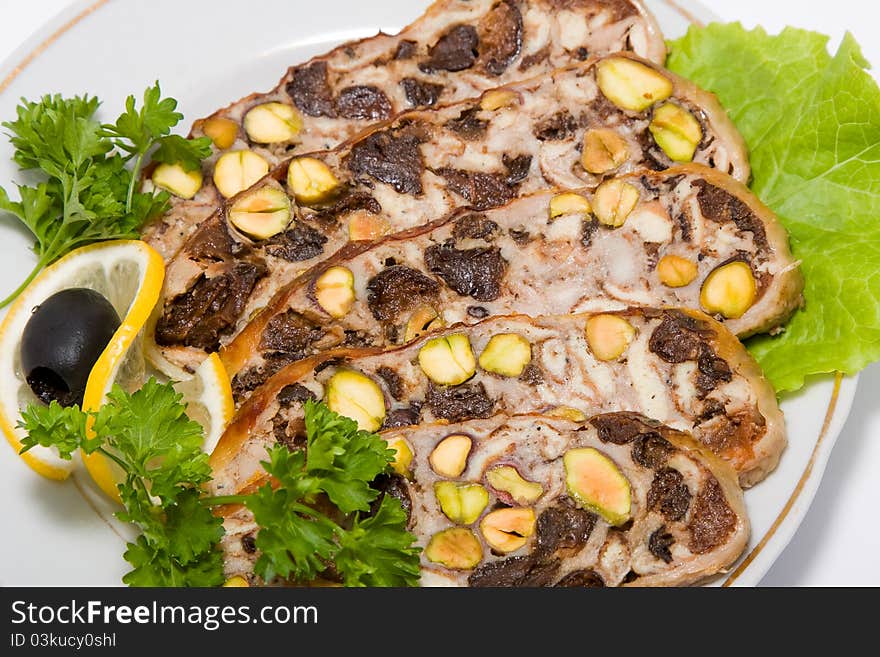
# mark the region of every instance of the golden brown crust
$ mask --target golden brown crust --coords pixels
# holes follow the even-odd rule
[[[736,516],[736,524],[724,548],[724,559],[719,563],[699,569],[686,567],[675,573],[665,573],[661,575],[640,577],[635,586],[677,586],[693,584],[722,572],[736,561],[747,546],[750,534],[750,525],[742,489],[739,484],[736,472],[728,463],[722,460],[689,434],[663,428],[660,433],[677,448],[699,453],[705,466],[709,469],[719,484],[725,500]]]
[[[730,193],[748,205],[763,224],[769,248],[784,262],[792,263],[783,271],[775,274],[773,283],[741,318],[725,320],[725,325],[741,339],[771,330],[785,323],[795,311],[803,305],[804,278],[790,249],[788,232],[774,212],[768,207],[744,184],[716,170],[697,164],[689,164],[677,168],[683,172],[690,172],[699,175],[712,184]]]
[[[746,487],[757,483],[775,468],[786,443],[785,424],[774,391],[755,361],[740,342],[722,325],[701,311],[690,309],[644,309],[632,308],[612,313],[637,321],[643,318],[659,318],[670,312],[680,312],[699,321],[696,328],[715,356],[725,361],[731,372],[745,380],[748,389],[734,400],[737,408],[723,411],[730,421],[721,426],[709,424],[703,426],[699,413],[681,410],[684,419],[693,425],[700,438],[738,471],[741,484]],[[438,334],[434,332],[407,345],[384,351],[380,349],[337,349],[294,363],[281,370],[253,392],[241,407],[212,455],[212,465],[216,472],[224,472],[244,447],[267,409],[272,409],[279,392],[285,386],[310,376],[319,364],[341,360],[356,365],[358,360],[379,354],[391,364],[397,358],[408,363],[423,343]],[[535,318],[514,315],[494,317],[481,323],[469,326],[458,325],[445,329],[442,333],[487,331],[510,330],[507,326],[539,326],[554,330],[556,325],[571,327],[562,331],[585,325],[587,318],[598,313],[583,313],[569,316]],[[637,410],[623,406],[613,399],[606,399],[604,410]],[[735,439],[729,439],[726,433],[730,426],[738,427]],[[528,408],[518,408],[516,412],[527,412]]]
[[[716,163],[716,169],[744,183],[749,181],[751,173],[747,146],[742,136],[719,101],[717,95],[701,88],[691,81],[676,74],[657,64],[630,53],[623,52],[612,56],[617,57],[625,57],[642,63],[661,73],[673,82],[673,97],[684,98],[692,101],[704,120],[720,138],[723,142],[731,147],[729,161]]]
[[[731,463],[740,473],[740,484],[744,487],[749,487],[761,481],[776,468],[787,443],[784,415],[779,407],[776,392],[753,357],[733,334],[725,330],[716,330],[716,347],[719,355],[730,363],[748,379],[756,396],[756,407],[766,423],[764,437],[752,444],[752,454],[745,454],[731,459]],[[688,315],[719,324],[700,311],[684,310]]]
[[[577,422],[531,413],[477,420],[450,426],[446,423],[426,423],[416,427],[388,431],[385,435],[406,438],[416,451],[414,462],[425,461],[424,446],[433,445],[434,437],[451,431],[467,433],[482,437],[472,457],[478,463],[477,472],[495,460],[495,448],[487,447],[481,452],[484,439],[490,441],[504,435],[504,428],[542,425],[561,436],[575,436],[583,430],[591,431],[599,426],[614,426],[618,421],[628,428],[641,423],[640,434],[659,435],[698,467],[693,472],[691,482],[701,490],[720,490],[720,497],[714,497],[714,516],[728,518],[731,524],[722,527],[709,549],[695,551],[683,559],[673,558],[667,566],[641,573],[630,586],[671,586],[692,585],[725,570],[740,556],[747,544],[750,528],[742,491],[737,483],[736,473],[690,435],[646,418],[636,413],[620,412],[600,414]],[[252,578],[253,557],[243,554],[234,538],[223,543],[227,552],[227,576],[238,575]],[[231,521],[236,536],[254,532],[255,527],[248,513],[237,507],[230,506],[218,510],[218,516]],[[413,507],[414,520],[410,524],[421,544],[436,526],[431,522],[432,506],[415,503]],[[631,547],[648,540],[644,519],[651,511],[639,505],[632,527],[622,532],[635,532],[627,539]],[[434,474],[422,467],[414,466],[411,494],[418,496],[420,490],[430,489]],[[597,449],[619,449],[621,444],[606,443],[600,435],[592,441]],[[457,574],[449,573],[449,583],[466,584],[470,581]],[[685,532],[699,521],[694,517],[680,519]],[[553,484],[530,469],[532,479],[553,488]],[[271,479],[263,472],[261,477],[247,489],[251,490]],[[535,465],[545,458],[552,462],[553,456],[536,457]],[[549,452],[555,454],[558,447],[551,447]],[[637,467],[650,467],[640,462]],[[255,584],[262,584],[258,579],[253,579]]]
[[[685,175],[701,180],[732,194],[746,205],[761,223],[767,244],[756,242],[756,254],[762,259],[772,263],[772,267],[781,272],[767,278],[758,300],[742,317],[724,321],[725,326],[740,337],[771,330],[783,324],[802,303],[803,279],[789,249],[787,234],[775,214],[755,197],[748,188],[727,175],[700,164],[679,165],[660,173],[636,172],[623,177],[636,179],[646,177],[650,180],[660,182]],[[457,220],[467,210],[457,210],[434,222],[384,237],[371,243],[361,242],[348,243],[334,255],[307,271],[276,292],[271,301],[232,342],[220,351],[230,376],[237,374],[258,350],[260,338],[270,318],[287,309],[290,297],[327,267],[341,265],[369,250],[420,237]],[[548,193],[538,192],[513,201],[506,206],[493,210],[490,216],[499,221],[498,214],[508,208],[514,213],[517,205]],[[543,309],[540,314],[577,309]],[[510,312],[530,312],[512,305]],[[659,296],[654,303],[664,303]],[[693,306],[697,307],[699,302],[695,298]],[[575,190],[580,193],[589,193],[585,190]]]

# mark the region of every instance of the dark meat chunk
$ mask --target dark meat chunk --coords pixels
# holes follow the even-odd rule
[[[559,581],[555,586],[558,587],[568,587],[601,588],[605,587],[604,581],[596,572],[590,569],[583,569],[585,570],[574,571],[568,574]]]
[[[340,91],[335,103],[338,116],[353,120],[362,120],[377,121],[389,118],[392,113],[392,106],[384,92],[372,85],[355,85],[344,88]]]
[[[186,247],[186,252],[189,257],[197,260],[224,261],[233,255],[233,251],[236,244],[230,234],[226,226],[214,217],[200,226],[189,240]]]
[[[252,554],[256,552],[256,544],[254,535],[250,533],[242,536],[241,540],[242,548],[245,553]]]
[[[732,377],[732,372],[728,363],[713,352],[707,341],[713,334],[704,322],[676,311],[665,312],[661,322],[653,332],[649,341],[649,350],[656,354],[666,362],[679,363],[695,359],[698,365],[697,388],[704,397],[721,382],[729,382]]]
[[[445,127],[453,131],[465,140],[472,141],[483,138],[490,122],[477,118],[480,107],[472,107],[461,112],[458,117],[450,120],[446,122]]]
[[[384,269],[369,280],[367,287],[368,294],[367,303],[372,314],[380,322],[394,321],[403,313],[426,301],[432,301],[438,296],[440,287],[436,281],[418,271],[402,265],[394,265]]]
[[[259,347],[261,351],[268,351],[281,352],[296,355],[298,360],[304,355],[311,344],[322,336],[323,332],[317,325],[292,309],[271,318],[262,333]]]
[[[515,3],[511,0],[505,0],[494,7],[480,22],[478,30],[479,48],[479,59],[482,66],[492,75],[501,75],[510,66],[520,53],[522,45],[523,29],[523,21],[521,13]]]
[[[653,332],[649,340],[649,350],[665,361],[671,363],[681,363],[690,360],[695,360],[700,356],[704,342],[714,334],[704,322],[676,311],[664,312],[662,321]]]
[[[547,556],[564,552],[572,555],[578,552],[588,541],[596,522],[595,514],[566,505],[561,504],[547,508],[542,512],[537,521],[536,533],[537,533],[536,553]]]
[[[672,562],[672,557],[670,548],[675,542],[674,537],[666,531],[666,526],[663,525],[652,533],[649,538],[648,545],[649,550],[654,556],[668,564]]]
[[[403,60],[411,58],[417,52],[417,43],[410,40],[403,40],[399,43],[395,52],[394,59],[399,60]]]
[[[220,345],[220,337],[235,325],[258,281],[267,274],[267,268],[260,262],[254,263],[243,261],[236,263],[219,274],[210,278],[204,275],[200,276],[191,289],[168,303],[162,316],[157,323],[155,331],[156,342],[162,346],[181,345],[195,347],[208,351],[216,351]]]
[[[343,346],[353,348],[360,348],[372,346],[373,342],[373,337],[367,333],[361,331],[350,329],[344,329],[344,337],[342,343]]]
[[[531,165],[532,155],[522,155],[511,157],[504,155],[502,159],[503,164],[507,171],[505,182],[510,186],[515,186],[522,182],[528,175]]]
[[[693,231],[689,217],[683,212],[676,214],[675,220],[679,228],[682,242],[692,242],[692,233]]]
[[[716,399],[706,399],[703,404],[703,408],[699,417],[700,423],[711,419],[726,412],[726,407],[722,402]]]
[[[432,72],[438,70],[444,70],[454,72],[465,70],[473,66],[477,59],[479,38],[477,31],[473,26],[460,24],[452,27],[429,49],[429,58],[420,64],[419,68],[425,72]]]
[[[524,382],[529,385],[534,386],[544,382],[543,371],[537,364],[529,363],[523,370],[519,377],[519,380]]]
[[[469,317],[476,319],[483,319],[489,316],[490,312],[485,307],[472,305],[467,307],[466,311]]]
[[[636,462],[644,467],[655,470],[664,466],[668,458],[675,450],[672,444],[657,433],[652,432],[638,436],[635,440],[632,450],[632,457]]]
[[[694,506],[690,525],[691,533],[689,548],[692,552],[699,554],[706,552],[722,544],[727,537],[736,529],[736,515],[727,503],[722,490],[717,480],[711,478],[698,493],[694,502]]]
[[[660,511],[667,519],[674,521],[682,519],[687,512],[692,497],[681,473],[676,470],[667,467],[658,471],[655,475],[648,493],[647,500],[649,508]]]
[[[516,556],[496,561],[484,563],[475,569],[468,578],[468,584],[472,587],[542,587],[549,586],[559,570],[560,564],[559,560],[554,560],[543,562],[537,560],[531,556]]]
[[[333,117],[335,116],[335,110],[332,91],[328,80],[326,62],[319,61],[296,68],[293,73],[293,79],[287,86],[287,91],[296,106],[307,115]]]
[[[390,185],[399,193],[416,195],[422,193],[422,183],[421,178],[424,167],[419,145],[423,141],[418,135],[408,132],[397,132],[390,130],[383,130],[369,135],[354,145],[348,157],[348,168],[357,175],[365,174]]]
[[[451,190],[463,197],[474,209],[484,210],[503,205],[516,196],[516,190],[509,185],[502,174],[470,171],[444,167],[437,170],[438,175],[442,176]]]
[[[398,500],[409,522],[412,511],[412,504],[407,483],[403,477],[397,474],[381,474],[371,483],[371,487],[380,492],[379,496],[372,502],[370,510],[370,515],[374,515],[378,509],[383,499],[386,495]]]
[[[453,238],[457,240],[462,239],[481,239],[487,241],[491,241],[497,233],[499,229],[498,224],[491,220],[487,219],[485,215],[474,213],[470,213],[456,220],[453,229]]]
[[[415,404],[408,407],[391,410],[386,416],[382,429],[387,429],[417,425],[420,420],[420,408]]]
[[[444,89],[443,85],[423,81],[416,78],[408,77],[401,80],[401,84],[408,102],[414,107],[429,107],[434,105],[440,97]]]
[[[741,232],[752,232],[755,245],[760,248],[767,248],[767,239],[763,224],[760,220],[742,200],[723,189],[703,180],[696,180],[692,184],[699,189],[697,197],[701,212],[705,217],[718,223],[733,222]]]
[[[520,247],[527,245],[532,240],[530,233],[524,228],[510,228],[509,233],[512,240]]]
[[[264,365],[243,370],[234,376],[231,383],[233,397],[237,400],[241,400],[247,393],[251,392],[284,367],[298,359],[283,353],[267,352],[264,356]]]
[[[402,379],[394,370],[386,366],[382,366],[377,369],[376,373],[385,383],[389,393],[393,399],[400,401],[404,391]]]
[[[314,228],[302,222],[296,221],[287,230],[275,236],[267,243],[266,252],[270,255],[292,262],[299,262],[311,259],[321,255],[328,238],[322,233]]]
[[[278,403],[284,407],[289,407],[296,403],[303,403],[308,400],[316,401],[316,395],[310,390],[301,384],[293,383],[285,386],[281,389],[277,397]]]
[[[582,221],[581,232],[581,244],[586,248],[590,248],[594,234],[596,233],[599,227],[599,223],[597,219],[594,218]]]
[[[599,416],[591,419],[590,423],[597,429],[599,439],[603,442],[621,445],[629,443],[648,429],[642,419],[626,413],[613,413]]]
[[[535,136],[542,141],[559,141],[567,139],[573,135],[578,127],[578,123],[572,115],[566,111],[560,111],[537,125],[535,128]]]
[[[282,413],[278,413],[272,418],[273,434],[276,442],[287,446],[292,449],[291,442],[291,438],[287,432],[289,423]]]
[[[719,383],[723,383],[730,382],[732,378],[732,372],[728,363],[723,359],[716,356],[705,343],[698,358],[698,372],[696,386],[702,395],[704,396],[716,388]]]
[[[468,384],[451,387],[438,387],[431,384],[427,394],[427,402],[434,416],[439,419],[445,419],[451,422],[457,422],[467,419],[486,418],[492,414],[494,407],[494,402],[488,395],[482,383]]]
[[[450,288],[461,296],[470,296],[478,301],[492,301],[501,295],[501,285],[508,266],[507,262],[501,255],[500,249],[483,247],[461,250],[454,248],[449,242],[429,247],[425,252],[425,262],[429,270],[443,279]]]
[[[233,377],[231,384],[233,396],[236,400],[240,399],[263,383],[267,378],[259,367],[253,367],[241,371]]]

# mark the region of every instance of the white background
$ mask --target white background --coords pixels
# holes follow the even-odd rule
[[[880,586],[880,571],[872,567],[880,547],[880,487],[875,473],[880,466],[880,406],[877,402],[880,389],[880,363],[863,372],[851,414],[833,452],[821,485],[812,506],[795,537],[763,580],[762,585],[779,586],[801,585]],[[788,24],[821,31],[832,36],[832,44],[836,45],[845,30],[851,31],[860,43],[868,60],[880,67],[880,4],[863,0],[806,1],[802,0],[702,0],[703,4],[727,22],[738,20],[749,27],[760,24],[772,33]],[[4,59],[47,20],[70,4],[70,0],[0,0],[0,62]]]

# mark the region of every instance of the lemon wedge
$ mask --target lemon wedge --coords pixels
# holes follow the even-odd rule
[[[205,453],[211,454],[233,416],[235,410],[230,380],[218,353],[212,353],[197,368],[192,378],[174,384],[174,388],[182,394],[187,405],[186,415],[202,425],[205,437],[202,448]]]
[[[21,337],[33,309],[55,293],[64,289],[77,287],[93,289],[107,298],[123,320],[93,367],[86,388],[83,405],[84,410],[96,410],[114,381],[130,390],[139,386],[144,379],[145,366],[141,348],[132,349],[159,298],[164,277],[164,264],[161,256],[143,241],[121,240],[90,245],[73,251],[43,271],[22,293],[10,308],[0,327],[0,428],[17,454],[21,449],[24,432],[16,426],[22,409],[38,401],[28,385],[20,365],[20,347]],[[30,467],[43,476],[58,480],[67,478],[75,465],[71,462],[60,458],[54,448],[36,447],[20,456]],[[93,455],[86,464],[90,470],[105,458]]]

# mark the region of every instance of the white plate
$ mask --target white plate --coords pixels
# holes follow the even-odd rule
[[[176,97],[189,122],[252,91],[272,88],[287,67],[324,51],[343,40],[368,36],[380,29],[392,33],[418,16],[428,1],[390,0],[363,2],[359,0],[327,0],[326,11],[316,12],[314,2],[283,0],[249,0],[246,13],[234,2],[159,0],[150,2],[91,0],[73,6],[34,35],[0,67],[0,120],[11,119],[19,97],[34,98],[46,93],[98,95],[112,111],[121,107],[124,97],[159,79],[166,94]],[[7,529],[0,545],[0,585],[115,585],[127,569],[121,555],[129,529],[112,519],[109,504],[94,493],[87,476],[81,474],[64,483],[46,481],[28,469],[6,445],[0,445],[0,494]],[[717,579],[716,584],[756,585],[793,535],[814,496],[832,448],[850,408],[858,378],[813,381],[804,391],[783,401],[791,441],[777,472],[745,495],[754,533],[743,559],[728,576]],[[33,262],[26,233],[5,219],[0,227],[0,298],[14,287]],[[668,38],[683,34],[690,21],[708,21],[714,17],[704,8],[691,0],[648,0]],[[19,175],[9,158],[11,150],[5,138],[0,145],[0,184],[6,186]]]

